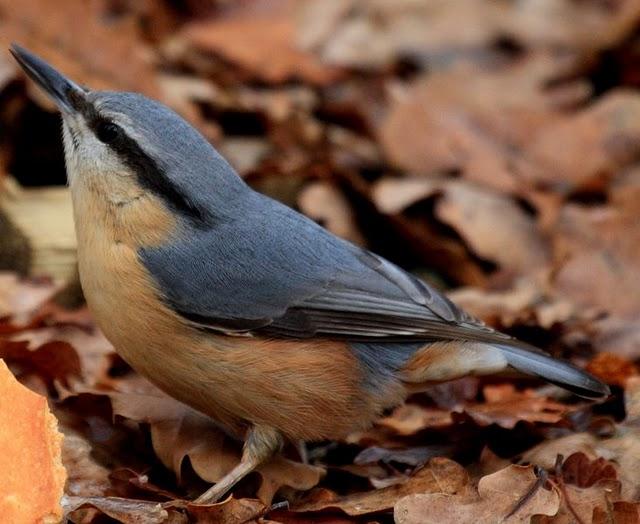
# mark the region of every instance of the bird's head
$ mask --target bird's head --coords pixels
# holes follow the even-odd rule
[[[60,73],[43,60],[15,44],[10,51],[28,75],[42,88],[58,107],[62,115],[65,159],[76,212],[90,202],[89,208],[107,215],[110,220],[147,213],[155,206],[168,213],[179,222],[203,223],[225,213],[245,187],[234,171],[200,133],[169,108],[140,94],[123,92],[95,91],[80,86]]]

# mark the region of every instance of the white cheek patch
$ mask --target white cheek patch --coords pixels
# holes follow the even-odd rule
[[[140,195],[141,190],[135,182],[134,173],[124,163],[116,153],[98,139],[82,118],[66,118],[63,123],[63,137],[66,163],[69,180],[72,190],[76,190],[82,188],[91,190],[98,193],[102,200],[118,204],[124,203]]]

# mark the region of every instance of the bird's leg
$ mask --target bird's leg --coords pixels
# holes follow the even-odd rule
[[[283,441],[282,437],[278,431],[270,427],[255,425],[249,431],[243,449],[242,457],[240,463],[237,465],[218,482],[195,500],[195,503],[202,504],[210,504],[216,502],[223,496],[238,482],[257,467],[277,452],[282,447]]]
[[[308,452],[305,441],[301,440],[297,441],[296,446],[299,455],[300,461],[304,464],[309,464],[309,459]]]

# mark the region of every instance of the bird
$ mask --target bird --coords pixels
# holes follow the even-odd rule
[[[64,152],[78,243],[78,261],[81,284],[95,321],[127,364],[168,394],[211,418],[244,443],[239,463],[195,501],[212,504],[226,494],[244,477],[289,443],[337,439],[370,426],[384,411],[402,403],[411,394],[459,377],[516,373],[537,377],[587,398],[600,399],[610,395],[607,385],[578,367],[490,327],[458,307],[440,291],[378,255],[338,237],[295,210],[250,188],[211,144],[198,131],[167,106],[136,93],[93,90],[77,84],[36,55],[15,44],[9,50],[28,76],[50,97],[61,113]]]

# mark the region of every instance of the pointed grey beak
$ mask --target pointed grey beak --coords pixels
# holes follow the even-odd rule
[[[85,96],[85,91],[80,87],[52,67],[42,59],[16,44],[12,44],[10,51],[11,53],[29,77],[35,81],[51,98],[62,112],[70,113],[75,112],[79,95],[83,99]]]

